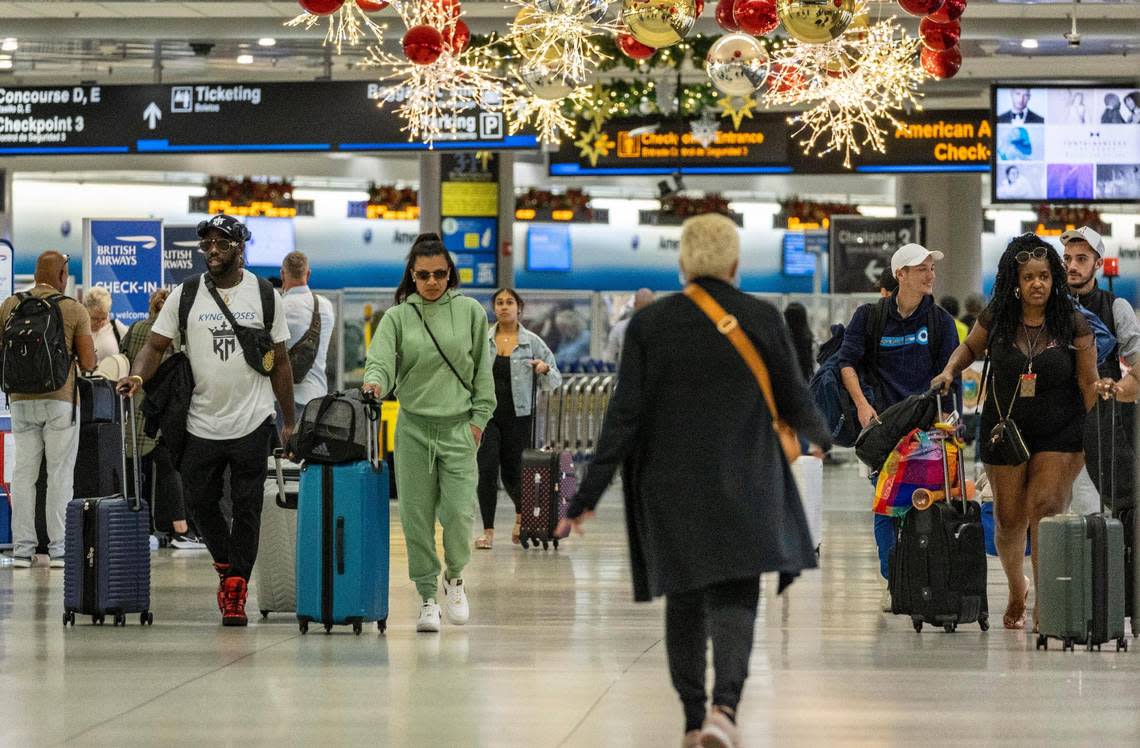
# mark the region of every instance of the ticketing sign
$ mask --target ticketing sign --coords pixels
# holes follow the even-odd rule
[[[130,154],[414,150],[428,149],[423,142],[409,142],[393,104],[378,107],[387,89],[379,83],[363,81],[152,85],[89,85],[30,88],[0,88],[0,155]],[[440,123],[441,131],[434,144],[435,149],[536,149],[538,143],[534,134],[507,135],[503,112],[488,112],[474,107]]]

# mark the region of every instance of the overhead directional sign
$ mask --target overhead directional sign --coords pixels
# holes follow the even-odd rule
[[[831,216],[829,228],[830,287],[832,293],[863,293],[876,291],[881,274],[890,266],[891,257],[898,248],[905,244],[920,241],[920,217],[911,215],[894,218],[875,218],[859,216]]]
[[[335,82],[227,83],[10,88],[0,87],[0,156],[147,153],[215,153],[238,152],[425,150],[425,143],[409,142],[392,104],[378,107],[385,89],[378,83],[363,81]],[[439,123],[441,134],[433,144],[436,149],[504,150],[538,148],[534,134],[507,135],[502,113],[473,108]]]

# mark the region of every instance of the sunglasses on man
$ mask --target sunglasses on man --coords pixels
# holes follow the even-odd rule
[[[220,251],[231,251],[236,250],[242,246],[241,242],[224,239],[212,238],[214,239],[204,239],[198,242],[199,250],[204,253],[210,251],[215,248]]]

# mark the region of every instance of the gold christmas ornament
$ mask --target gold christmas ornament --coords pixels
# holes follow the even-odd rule
[[[769,58],[762,45],[752,36],[742,33],[731,33],[720,38],[711,47],[706,58],[706,71],[714,86],[721,92],[730,96],[746,97],[751,95],[762,86],[768,74]]]
[[[856,0],[777,0],[777,14],[784,28],[790,36],[799,41],[810,44],[819,44],[829,42],[839,37],[851,24],[855,15]]]
[[[509,36],[520,56],[529,61],[542,61],[555,62],[565,53],[560,40],[544,33],[544,16],[550,13],[525,4],[517,14],[511,26],[512,32]]]
[[[575,86],[569,85],[564,78],[542,65],[526,65],[518,70],[518,76],[527,90],[537,98],[547,100],[558,100],[567,96],[575,90]]]
[[[623,0],[621,17],[632,36],[641,43],[656,49],[672,46],[682,41],[693,28],[697,19],[696,0]]]

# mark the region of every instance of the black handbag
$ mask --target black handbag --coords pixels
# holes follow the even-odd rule
[[[925,431],[930,430],[937,419],[939,414],[937,395],[935,389],[924,393],[910,396],[883,411],[861,431],[854,445],[857,457],[874,472],[879,471],[900,440],[916,428]]]
[[[275,345],[271,333],[273,318],[273,305],[272,290],[269,291],[270,296],[267,304],[264,289],[259,289],[262,294],[262,308],[265,327],[260,329],[239,324],[218,292],[212,279],[207,275],[205,279],[205,285],[233,330],[247,364],[255,371],[264,376],[269,376],[275,365]],[[269,283],[259,278],[258,283]]]
[[[987,383],[987,372],[989,376],[988,382],[993,391],[993,400],[999,421],[991,431],[989,438],[994,454],[1001,460],[1001,464],[1015,466],[1027,463],[1032,456],[1016,423],[1012,418],[1012,409],[1019,395],[1019,389],[1016,385],[1006,413],[1002,414],[994,375],[991,366],[991,362],[988,357],[983,368],[982,382],[984,390]],[[980,400],[985,403],[986,392],[982,391]]]

